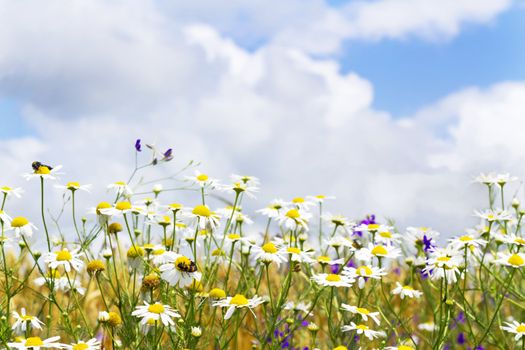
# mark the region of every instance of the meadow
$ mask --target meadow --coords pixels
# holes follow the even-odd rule
[[[505,194],[506,184],[517,180],[508,174],[482,174],[473,179],[487,195],[487,203],[477,203],[479,224],[450,239],[438,240],[439,233],[428,227],[399,227],[372,214],[361,219],[328,212],[333,194],[319,194],[273,201],[256,212],[247,213],[242,208],[258,194],[260,183],[255,176],[235,175],[223,182],[197,170],[195,163],[179,170],[179,179],[194,196],[190,203],[180,203],[180,189],[158,184],[144,191],[136,189],[143,180],[139,174],[147,167],[171,167],[172,149],[162,152],[137,140],[133,151],[137,160],[127,181],[118,180],[108,185],[105,198],[92,198],[93,208],[88,213],[74,205],[79,196],[89,196],[90,186],[67,178],[67,169],[35,161],[25,177],[40,184],[39,194],[0,184],[1,259],[0,264],[0,349],[294,349],[525,349],[525,293],[523,281],[525,261],[522,221],[525,211],[518,199]],[[49,216],[46,194],[53,189],[64,192],[61,221]],[[31,222],[24,213],[10,211],[13,201],[24,201],[29,206],[36,206],[42,216]]]

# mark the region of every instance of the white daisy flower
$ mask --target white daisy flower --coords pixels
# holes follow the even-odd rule
[[[154,265],[158,266],[164,264],[174,261],[177,257],[177,254],[174,252],[166,250],[165,246],[163,245],[157,244],[159,245],[152,246],[151,248],[145,245],[144,248],[146,251],[150,250],[150,254],[149,256]]]
[[[176,254],[167,258],[169,262],[164,264],[159,267],[161,274],[161,278],[166,281],[167,281],[170,286],[174,286],[178,285],[183,286],[187,286],[191,284],[195,280],[200,281],[201,277],[201,273],[197,271],[195,263],[185,256],[183,255]]]
[[[232,184],[228,185],[221,185],[219,186],[219,190],[234,194],[240,194],[242,193],[251,198],[255,198],[255,197],[254,193],[258,192],[259,188],[257,187],[241,181],[236,181]]]
[[[345,325],[341,328],[343,332],[352,331],[356,331],[357,335],[361,335],[362,334],[370,340],[374,340],[375,338],[384,337],[387,335],[382,331],[375,331],[369,328],[368,326],[361,324],[356,325],[353,321],[352,321],[350,325]]]
[[[497,254],[498,258],[494,260],[494,263],[501,265],[509,266],[510,267],[517,268],[525,266],[525,254],[523,253],[498,252]]]
[[[79,341],[70,345],[66,344],[64,344],[64,348],[70,350],[99,350],[101,346],[101,343],[95,338],[93,338],[87,341]]]
[[[215,179],[210,178],[207,174],[201,173],[200,171],[196,170],[193,176],[186,176],[186,180],[187,179],[198,185],[202,188],[202,187],[211,186],[215,185],[218,181]]]
[[[175,324],[172,317],[178,318],[182,316],[173,310],[169,305],[164,305],[159,302],[153,304],[149,304],[144,301],[145,305],[136,307],[135,311],[132,312],[132,315],[142,319],[140,324],[144,324],[148,322],[148,320],[160,321],[164,326],[174,326]]]
[[[28,221],[28,219],[24,217],[16,217],[11,220],[10,224],[10,228],[14,230],[16,237],[24,236],[25,237],[31,237],[33,233],[33,230],[38,230],[35,225]]]
[[[281,212],[281,214],[278,218],[279,224],[284,226],[289,229],[294,229],[297,227],[301,227],[306,230],[308,230],[308,221],[311,217],[311,214],[301,209],[294,208]]]
[[[144,213],[145,211],[143,207],[134,205],[128,201],[121,201],[116,203],[113,207],[100,209],[100,212],[105,215],[110,216],[119,216],[127,213],[130,212],[138,214],[139,213]]]
[[[224,316],[224,320],[230,319],[236,309],[246,308],[256,317],[252,310],[254,308],[263,303],[264,303],[265,299],[261,297],[255,296],[250,299],[246,298],[243,294],[237,294],[232,297],[228,297],[214,302],[212,305],[217,306],[223,308],[228,308]]]
[[[15,321],[12,327],[12,330],[18,333],[22,333],[26,331],[28,324],[31,324],[31,328],[40,330],[42,329],[41,325],[45,324],[39,320],[36,316],[26,315],[26,309],[22,308],[20,314],[14,310],[12,314],[15,319]]]
[[[488,209],[484,211],[475,211],[475,216],[479,217],[480,218],[489,222],[499,221],[503,221],[503,222],[512,220],[513,218],[512,214],[505,210],[499,209],[491,210],[493,209]]]
[[[83,268],[83,262],[79,258],[83,253],[78,253],[78,249],[70,251],[66,248],[59,251],[50,252],[45,255],[44,260],[48,265],[49,269],[56,269],[60,266],[64,267],[65,271],[70,272],[72,268],[78,272]]]
[[[361,224],[355,227],[354,227],[353,231],[356,232],[364,232],[375,233],[379,231],[389,231],[393,229],[391,226],[389,226],[377,223],[373,223],[369,224]]]
[[[311,256],[313,253],[313,251],[304,251],[297,247],[286,247],[285,252],[291,256],[291,260],[295,262],[306,263],[312,263],[315,261]]]
[[[285,311],[286,310],[291,310],[297,312],[302,312],[306,315],[304,317],[311,315],[311,305],[310,303],[298,302],[288,301],[284,306]]]
[[[340,265],[344,263],[344,259],[342,258],[337,259],[333,259],[328,256],[324,255],[322,255],[317,257],[317,262],[322,265],[326,265],[326,264],[331,266],[334,265]]]
[[[315,281],[318,284],[322,286],[337,287],[351,287],[355,280],[352,278],[346,275],[320,273],[322,274],[314,274],[311,279]]]
[[[199,337],[202,335],[202,328],[198,326],[192,326],[191,329],[191,335],[198,338]]]
[[[316,195],[312,196],[312,195],[307,196],[307,199],[311,202],[321,204],[325,202],[323,201],[335,199],[337,197],[333,196],[328,196],[324,195],[320,194],[322,195]]]
[[[63,174],[58,171],[62,168],[61,164],[56,166],[51,168],[51,167],[45,165],[39,164],[37,168],[35,169],[33,173],[29,173],[23,174],[23,177],[27,179],[25,180],[30,180],[34,178],[40,178],[49,180],[53,180],[57,179],[56,175]],[[34,162],[37,163],[39,162]]]
[[[209,229],[212,231],[216,229],[219,225],[220,221],[220,216],[216,213],[210,210],[209,206],[203,205],[197,205],[190,212],[186,212],[185,216],[191,219],[194,223],[197,222],[200,229]]]
[[[365,308],[350,305],[343,303],[342,303],[341,307],[343,310],[351,312],[353,314],[359,314],[362,318],[364,321],[368,321],[369,316],[378,326],[380,323],[379,316],[379,312],[372,312]]]
[[[390,230],[381,230],[376,233],[375,238],[375,242],[387,245],[392,245],[401,241],[401,235],[393,232]]]
[[[497,183],[497,175],[494,173],[484,174],[486,173],[480,173],[479,175],[475,177],[473,181],[479,183],[487,185],[491,185]]]
[[[423,330],[430,332],[431,332],[437,329],[437,324],[436,326],[433,322],[429,321],[430,322],[420,323],[417,327],[418,329]]]
[[[57,188],[74,192],[78,190],[89,192],[90,189],[92,185],[88,184],[84,185],[82,185],[78,182],[74,181],[70,182],[69,182],[65,185],[55,185],[56,189]]]
[[[122,181],[117,181],[107,186],[108,189],[114,189],[116,192],[117,196],[121,196],[122,195],[125,197],[132,195],[133,193],[132,189],[130,188],[126,182]]]
[[[472,234],[466,234],[461,236],[453,238],[454,239],[449,239],[449,243],[452,249],[457,250],[463,250],[466,245],[468,247],[479,248],[484,246],[488,242]]]
[[[0,189],[0,193],[4,193],[3,194],[8,197],[13,196],[20,198],[22,193],[25,191],[23,189],[19,187],[15,188],[12,188],[8,186],[1,186]]]
[[[504,235],[502,238],[503,242],[504,242],[511,245],[518,246],[522,247],[525,246],[525,238],[522,237],[514,234],[507,234],[509,235]]]
[[[408,227],[405,236],[405,240],[412,245],[422,245],[426,236],[427,241],[431,239],[435,240],[439,237],[440,233],[428,227]]]
[[[521,338],[525,336],[525,323],[521,323],[514,320],[515,321],[509,322],[505,322],[506,324],[505,326],[501,326],[500,328],[508,332],[516,334],[515,335],[515,341],[519,341]]]
[[[6,213],[2,210],[0,210],[0,222],[3,223],[6,228],[10,228],[11,227],[10,223],[11,225],[12,218]]]
[[[313,206],[315,204],[314,203],[302,197],[296,197],[291,200],[291,201],[287,203],[288,205],[294,208],[300,209],[305,211],[309,209],[309,207]]]
[[[410,286],[408,285],[402,285],[398,282],[396,282],[396,288],[395,288],[390,292],[394,295],[399,295],[402,300],[406,297],[411,299],[414,298],[420,298],[423,294],[423,292],[416,290]]]
[[[332,228],[336,228],[340,227],[344,229],[355,226],[355,223],[351,221],[347,218],[345,216],[339,215],[333,215],[329,213],[327,213],[323,215],[322,216],[323,221],[327,222]]]
[[[260,180],[256,177],[255,176],[243,175],[232,174],[230,177],[233,182],[241,182],[250,186],[253,186],[258,187],[260,184]]]
[[[363,265],[356,268],[352,267],[344,267],[343,274],[351,278],[358,280],[358,285],[360,289],[364,288],[366,280],[369,279],[379,279],[383,276],[387,274],[383,268],[372,266]]]
[[[22,339],[18,342],[14,342],[6,344],[12,349],[31,350],[39,350],[42,348],[63,348],[64,344],[59,343],[56,341],[60,339],[60,336],[57,336],[42,340],[40,337],[29,337],[26,339]]]
[[[363,247],[356,252],[356,259],[363,261],[370,261],[374,258],[382,258],[395,259],[401,255],[400,250],[397,248],[391,246],[381,245],[382,244],[375,245],[370,242],[367,247]]]
[[[261,247],[257,246],[253,246],[253,250],[254,256],[256,260],[265,263],[274,263],[278,265],[282,262],[286,262],[286,256],[283,250],[279,248],[279,246],[272,242],[268,242]]]
[[[348,248],[352,251],[356,250],[355,249],[353,240],[347,237],[345,237],[337,233],[334,237],[330,238],[330,239],[327,243],[327,245],[337,249],[341,247],[341,246],[344,247]]]
[[[269,218],[276,218],[280,216],[281,212],[285,206],[285,202],[281,199],[275,199],[265,208],[257,210],[256,212],[268,217]]]

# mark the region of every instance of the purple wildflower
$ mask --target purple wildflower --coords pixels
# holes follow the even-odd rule
[[[137,152],[141,152],[142,148],[140,147],[142,147],[141,143],[141,139],[137,139],[135,143],[135,148]]]

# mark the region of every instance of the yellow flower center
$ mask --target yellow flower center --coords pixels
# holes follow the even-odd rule
[[[411,291],[414,290],[411,286],[403,286],[402,288],[405,290]]]
[[[362,314],[368,315],[371,312],[368,309],[364,308],[357,308],[357,311]]]
[[[127,257],[130,258],[136,258],[140,256],[144,256],[144,252],[143,248],[136,246],[131,246],[127,253]]]
[[[378,230],[380,226],[379,224],[368,224],[367,228],[369,229],[367,230]]]
[[[345,346],[341,345],[342,346],[338,346],[334,348],[332,349],[334,350],[347,350],[349,349]]]
[[[385,232],[381,232],[378,234],[382,237],[387,238],[392,238],[392,236],[391,232],[387,231],[383,231]]]
[[[169,208],[173,210],[178,209],[182,209],[183,207],[183,205],[179,203],[173,203],[169,205]]]
[[[274,243],[270,242],[265,244],[262,246],[263,251],[267,253],[275,254],[277,251],[277,249]]]
[[[214,250],[213,249],[212,256],[224,256],[226,255],[224,250],[223,250],[219,248],[218,248]]]
[[[226,295],[225,291],[219,288],[213,288],[209,293],[209,297],[214,298],[222,298],[226,297]]]
[[[466,236],[461,236],[459,239],[460,241],[465,242],[472,241],[473,239],[472,237],[468,236],[464,235]]]
[[[31,337],[27,338],[24,345],[27,347],[30,347],[43,346],[44,344],[40,337]]]
[[[319,195],[315,196],[317,199],[324,199],[327,197],[324,195]]]
[[[366,325],[360,324],[361,325],[357,325],[356,328],[360,330],[363,330],[364,331],[369,329]]]
[[[328,274],[325,279],[326,281],[333,282],[337,282],[341,281],[341,277],[339,275],[335,274]]]
[[[371,268],[367,266],[361,266],[356,269],[356,273],[361,276],[369,276],[373,274],[373,272]]]
[[[161,255],[165,253],[165,249],[156,249],[158,250],[153,250],[152,253],[154,255]]]
[[[22,227],[28,224],[30,222],[24,217],[17,217],[12,220],[11,225],[13,227]]]
[[[89,345],[83,342],[77,344],[72,347],[72,350],[84,350],[89,349]]]
[[[388,253],[387,249],[383,246],[381,245],[377,245],[379,246],[375,246],[370,253],[376,256],[381,255],[387,255]]]
[[[525,245],[525,240],[521,238],[517,238],[513,241],[516,243],[520,244]]]
[[[34,318],[31,316],[27,315],[24,315],[20,316],[21,319],[25,321],[30,321]]]
[[[6,186],[2,186],[1,188],[0,186],[0,191],[5,192],[9,192],[13,189],[10,187]]]
[[[300,197],[295,197],[297,198],[292,199],[292,202],[297,204],[298,203],[303,203],[305,202],[304,198]]]
[[[228,234],[227,237],[231,240],[237,240],[241,238],[242,237],[238,234]]]
[[[398,350],[414,350],[413,348],[408,346],[403,345],[399,345],[401,346],[398,346]]]
[[[451,257],[446,256],[442,256],[440,257],[439,258],[438,256],[437,261],[443,262],[447,262],[451,260]]]
[[[72,257],[71,253],[67,250],[61,250],[63,251],[56,252],[56,260],[59,261],[69,261],[73,258]]]
[[[508,263],[515,266],[520,266],[524,264],[525,262],[523,258],[520,255],[514,254],[508,258]]]
[[[241,294],[237,294],[230,300],[230,304],[233,305],[247,305],[249,302],[247,298],[243,295]]]
[[[61,275],[58,270],[54,269],[52,269],[48,271],[47,276],[50,278],[55,279],[60,278]]]
[[[326,263],[330,262],[330,258],[327,256],[319,256],[317,259],[318,262],[322,263]]]
[[[110,204],[107,202],[101,202],[97,205],[96,210],[97,214],[101,214],[100,210],[103,209],[111,208],[111,204]]]
[[[206,217],[210,217],[211,216],[211,212],[209,208],[207,206],[203,205],[198,205],[196,206],[195,206],[192,212],[195,215]]]
[[[298,209],[291,209],[284,215],[287,217],[293,219],[298,219],[300,217],[300,213]]]
[[[298,248],[294,247],[291,247],[287,248],[287,250],[288,253],[299,254],[301,253],[301,250]]]
[[[148,312],[157,314],[161,314],[165,311],[165,307],[161,304],[160,303],[156,303],[148,306]]]
[[[118,202],[115,206],[116,209],[119,210],[123,211],[125,210],[129,210],[133,207],[132,206],[130,202],[122,201],[124,202]]]
[[[208,175],[204,174],[199,174],[196,178],[198,179],[196,180],[203,182],[208,180],[209,179]]]
[[[79,182],[71,181],[73,182],[68,182],[66,185],[67,188],[70,189],[78,189],[80,186]]]
[[[40,166],[35,172],[35,174],[43,175],[48,174],[50,174],[50,169],[46,166]]]
[[[525,333],[525,324],[520,324],[520,325],[516,327],[516,332],[521,333]]]

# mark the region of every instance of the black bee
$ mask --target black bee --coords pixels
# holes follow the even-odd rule
[[[194,262],[190,260],[190,263],[188,264],[183,263],[185,262],[180,262],[177,266],[178,269],[182,271],[191,273],[197,271],[197,267],[195,263]]]
[[[50,170],[54,169],[51,166],[43,164],[42,163],[38,161],[34,161],[32,164],[32,168],[34,171],[38,171],[39,168],[43,166],[48,168]]]

